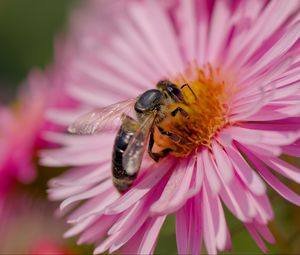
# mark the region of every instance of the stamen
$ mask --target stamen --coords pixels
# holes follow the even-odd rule
[[[188,70],[188,78],[181,75],[178,79],[171,80],[180,87],[184,84],[188,84],[191,89],[181,89],[186,103],[175,103],[170,105],[169,110],[171,113],[179,107],[188,115],[188,117],[181,114],[177,114],[174,116],[167,117],[159,126],[164,130],[170,132],[180,138],[180,143],[165,136],[159,132],[155,132],[154,136],[155,144],[162,149],[169,148],[173,151],[170,153],[177,157],[182,157],[186,156],[200,146],[205,146],[210,148],[212,140],[220,130],[228,124],[228,101],[229,99],[226,92],[226,86],[225,81],[221,79],[219,69],[214,69],[209,65],[203,68],[195,68],[194,71]]]

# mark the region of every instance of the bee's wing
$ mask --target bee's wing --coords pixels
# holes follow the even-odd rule
[[[121,119],[123,114],[130,111],[133,107],[136,99],[130,99],[105,107],[96,109],[81,116],[73,123],[68,127],[68,132],[76,134],[89,135],[97,133],[107,128],[112,128],[116,124],[115,121]]]
[[[147,143],[149,135],[151,129],[157,113],[153,113],[146,118],[135,133],[133,137],[131,139],[123,155],[122,163],[125,170],[128,175],[132,175],[138,172],[139,169],[141,164]]]

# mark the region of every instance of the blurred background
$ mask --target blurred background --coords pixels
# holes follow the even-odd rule
[[[53,42],[56,34],[63,32],[66,26],[67,17],[70,10],[78,0],[0,0],[0,85],[1,91],[0,96],[1,102],[7,102],[14,94],[16,88],[26,77],[28,71],[35,67],[43,68],[52,61],[53,46]]]
[[[80,0],[0,0],[0,104],[9,104],[13,99],[16,93],[18,85],[26,78],[28,72],[34,68],[44,68],[52,61],[53,51],[53,43],[56,35],[64,32],[67,28],[67,20],[68,14],[72,8]],[[18,211],[23,210],[27,213],[24,217],[14,216],[13,221],[18,221],[18,230],[13,230],[9,224],[0,227],[0,234],[5,231],[6,240],[1,242],[0,253],[5,254],[13,250],[22,253],[23,244],[31,233],[34,239],[40,232],[47,231],[47,224],[43,224],[48,221],[55,205],[50,205],[46,201],[46,181],[57,172],[47,169],[41,169],[38,181],[32,185],[33,187],[20,188],[24,194],[29,193],[35,198],[26,202],[22,201],[23,209],[17,208],[6,208],[7,210]],[[269,246],[271,254],[300,254],[300,209],[290,204],[274,193],[270,193],[275,212],[275,220],[270,226],[277,240],[277,246]],[[232,234],[234,248],[231,254],[261,254],[261,252],[241,224],[226,211],[229,226]],[[176,254],[175,223],[174,217],[169,217],[160,236],[156,254]],[[63,240],[61,236],[65,227],[62,222],[57,220],[58,230],[50,234],[61,245],[68,248],[68,254],[87,254],[92,252],[92,248],[87,246],[76,247],[76,240]],[[35,217],[30,217],[31,213],[30,208],[25,208],[30,206],[34,208],[43,208],[34,212]],[[294,188],[300,192],[299,185]],[[0,213],[1,218],[6,216]],[[299,162],[292,162],[299,165]],[[36,201],[44,200],[41,203]],[[40,220],[43,223],[37,224]],[[38,230],[35,228],[43,228]]]

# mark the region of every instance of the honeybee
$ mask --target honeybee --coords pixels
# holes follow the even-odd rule
[[[123,193],[127,191],[137,177],[141,164],[145,150],[148,143],[148,153],[151,158],[157,162],[168,155],[173,150],[170,148],[165,148],[158,152],[153,152],[154,138],[154,126],[158,129],[161,134],[176,142],[180,142],[180,138],[175,134],[164,129],[159,126],[162,120],[170,116],[174,116],[179,113],[188,118],[187,112],[179,106],[174,110],[170,111],[168,106],[173,103],[186,103],[181,89],[186,86],[192,91],[188,84],[184,84],[181,88],[168,80],[162,80],[156,84],[157,89],[151,89],[144,92],[136,98],[124,101],[102,108],[96,109],[78,118],[74,123],[69,126],[68,131],[71,133],[85,135],[91,135],[102,131],[109,126],[116,120],[121,120],[121,125],[116,136],[112,152],[112,175],[113,183],[119,192]],[[136,120],[125,113],[130,109],[135,111]]]

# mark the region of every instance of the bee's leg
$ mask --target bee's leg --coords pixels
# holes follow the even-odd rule
[[[197,96],[196,95],[189,85],[190,84],[185,83],[187,84],[183,84],[181,87],[182,90],[184,87],[188,87],[191,92],[195,98],[196,100],[197,98]]]
[[[176,115],[179,111],[184,117],[188,117],[188,113],[183,109],[180,107],[177,108],[171,112],[171,114],[173,117],[176,116]]]
[[[157,162],[159,161],[159,157],[152,152],[152,150],[154,143],[154,131],[155,130],[151,129],[150,134],[148,148],[148,153],[151,158],[155,161]]]
[[[173,133],[168,131],[166,131],[162,128],[158,126],[158,129],[162,135],[168,136],[169,138],[175,142],[179,143],[181,139],[180,138],[180,137]]]
[[[157,162],[162,158],[166,157],[172,150],[173,149],[167,148],[163,150],[158,153],[156,153],[152,152],[152,150],[154,143],[154,134],[153,130],[151,130],[150,135],[148,149],[148,153],[151,158],[155,161]]]
[[[151,157],[157,162],[161,159],[167,156],[172,150],[171,148],[167,148],[165,149],[164,149],[161,151],[157,153],[152,153],[152,157],[153,155],[154,157],[155,158]]]

